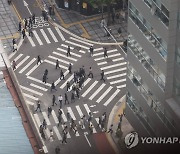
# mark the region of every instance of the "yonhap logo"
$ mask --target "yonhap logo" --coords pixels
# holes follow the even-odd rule
[[[125,143],[127,148],[130,149],[134,147],[138,144],[139,140],[137,132],[132,132],[128,134],[125,136]]]

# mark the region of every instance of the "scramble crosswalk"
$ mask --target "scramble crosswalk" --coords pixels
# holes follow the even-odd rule
[[[127,65],[126,67],[127,62],[125,60],[122,56],[117,49],[112,49],[107,51],[108,56],[106,59],[104,56],[104,48],[100,47],[102,48],[98,48],[94,49],[94,52],[93,57],[95,61],[96,61],[98,66],[99,66],[101,70],[104,70],[104,73],[108,80],[112,86],[116,86],[119,89],[126,87],[126,75]]]

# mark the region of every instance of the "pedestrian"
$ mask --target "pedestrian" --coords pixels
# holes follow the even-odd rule
[[[67,132],[65,132],[63,133],[62,144],[65,142],[65,145],[67,143],[66,138],[67,140]]]
[[[66,122],[64,122],[62,127],[63,129],[63,133],[68,131],[66,131],[68,128],[66,124]]]
[[[48,128],[47,127],[47,123],[45,119],[44,119],[42,124],[44,129]]]
[[[113,131],[113,125],[112,123],[107,133],[111,133],[112,135]]]
[[[47,76],[48,74],[48,69],[45,69],[44,74],[45,75]]]
[[[69,111],[67,111],[66,117],[67,115],[67,120],[70,121],[71,119],[71,117]]]
[[[91,135],[93,132],[93,127],[92,123],[89,124],[89,129]]]
[[[23,40],[25,37],[25,29],[23,29],[22,32]]]
[[[62,111],[61,108],[59,108],[58,113],[58,115],[62,116],[60,115],[62,115]]]
[[[120,14],[118,13],[116,13],[116,17],[118,25],[120,22]]]
[[[39,108],[40,113],[41,111],[42,113],[41,108],[41,103],[39,99],[37,101],[37,107],[35,111],[36,113]]]
[[[94,51],[93,46],[91,46],[89,50],[90,50],[90,56],[93,56],[93,49]]]
[[[14,59],[12,63],[13,70],[15,70],[17,65]]]
[[[17,45],[16,42],[13,46],[13,52],[17,51]]]
[[[13,45],[17,43],[16,42],[15,38],[12,39],[13,46],[15,46]]]
[[[81,129],[84,129],[84,121],[82,116],[79,122],[79,126],[80,124]]]
[[[74,103],[75,101],[75,97],[73,92],[72,91],[71,98],[71,103]]]
[[[59,95],[58,98],[58,100],[60,104],[60,110],[62,107],[62,103],[63,99],[62,95]]]
[[[33,37],[33,34],[31,26],[28,30],[30,38],[31,37]]]
[[[121,130],[121,122],[119,122],[117,127],[116,131]]]
[[[71,58],[70,47],[71,46],[68,46],[67,51],[67,57],[70,56]]]
[[[45,140],[46,138],[45,137],[43,125],[40,125],[39,130],[40,133],[42,138]]]
[[[107,48],[105,46],[104,49],[104,58],[107,57],[108,58],[107,52]]]
[[[29,25],[28,26],[30,30],[32,27],[32,19],[33,18],[29,17]]]
[[[67,101],[69,105],[69,102],[67,94],[65,92],[65,105]]]
[[[89,71],[88,77],[91,76],[93,78],[92,68],[90,66]]]
[[[43,77],[43,83],[45,83],[46,85],[47,81],[47,75],[44,74]]]
[[[122,121],[123,114],[118,115],[119,117],[119,122],[123,122]]]
[[[103,124],[105,121],[106,123],[106,112],[104,112],[101,119]]]
[[[122,32],[121,28],[119,26],[118,30],[119,38]]]
[[[112,23],[116,22],[115,21],[115,15],[113,11],[111,15],[112,19]]]
[[[46,19],[46,13],[43,9],[42,11],[42,15],[45,22]]]
[[[56,99],[55,95],[53,95],[52,101],[52,105],[53,107],[55,103],[57,106]]]
[[[56,61],[56,69],[59,68],[60,68],[58,58]]]
[[[77,131],[76,125],[77,126],[74,121],[75,120],[71,119],[71,123],[70,128],[74,131],[75,135]]]
[[[103,80],[105,83],[104,75],[104,71],[102,69],[101,75],[101,79],[99,80]]]
[[[56,86],[55,88],[54,80],[51,85],[51,93],[52,91],[53,90],[57,91]]]
[[[74,74],[74,78],[73,79],[74,83],[77,83],[77,76],[75,71]]]
[[[21,32],[21,28],[22,28],[21,22],[19,22],[18,31]]]
[[[108,29],[107,33],[108,39],[108,40],[111,39],[111,29]]]
[[[79,99],[80,99],[79,92],[79,88],[76,88],[76,94],[78,98]]]
[[[50,137],[49,138],[50,142],[52,142],[54,138],[53,132],[51,128],[50,133]]]
[[[97,127],[100,127],[102,123],[101,117],[98,118],[98,123]]]
[[[83,65],[81,70],[83,77],[86,77],[85,69]]]
[[[35,24],[35,14],[33,12],[32,19],[32,23]]]
[[[68,80],[66,85],[67,89],[67,93],[70,89],[70,82]]]
[[[52,110],[52,109],[50,105],[48,108],[48,119],[51,114]]]
[[[58,128],[60,124],[62,120],[62,119],[61,115],[58,115]]]
[[[70,74],[72,74],[72,64],[70,62],[68,69]]]
[[[28,23],[28,22],[26,18],[24,20],[24,26],[26,30]]]
[[[49,14],[51,17],[52,13],[52,6],[50,4],[49,9]]]
[[[65,80],[64,74],[62,70],[60,72],[60,80],[63,80],[61,79]]]
[[[55,149],[55,154],[60,154],[60,149],[58,145]]]
[[[93,113],[89,112],[89,116],[88,121],[90,123],[92,119],[92,114]]]
[[[13,0],[8,0],[8,4],[11,5],[12,1]]]
[[[38,55],[37,60],[37,66],[40,62],[40,65],[42,63],[41,60],[40,55]]]

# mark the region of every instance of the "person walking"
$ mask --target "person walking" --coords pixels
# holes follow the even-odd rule
[[[102,69],[101,75],[101,79],[99,80],[103,80],[105,83],[104,75],[104,71]]]
[[[28,30],[30,38],[31,37],[33,37],[33,34],[31,26]]]
[[[24,26],[26,30],[28,23],[28,22],[26,18],[24,20]]]
[[[42,63],[41,60],[40,55],[38,55],[37,60],[37,66],[40,62],[40,65]]]
[[[28,26],[30,30],[32,27],[32,19],[33,18],[29,17],[29,25]]]
[[[13,52],[17,51],[17,45],[16,42],[13,46]]]
[[[118,29],[119,38],[121,35],[122,31],[120,27]]]
[[[65,92],[65,105],[67,101],[69,105],[69,102],[67,94]]]
[[[62,115],[62,111],[61,108],[59,108],[58,113],[58,115],[62,116],[60,115]]]
[[[107,57],[108,58],[107,52],[107,48],[105,46],[104,51],[104,58]]]
[[[68,46],[67,51],[67,57],[70,56],[71,58],[70,47],[71,46]]]
[[[67,140],[66,142],[67,136],[67,132],[63,132],[62,145],[65,141],[65,144],[67,144]]]
[[[93,132],[93,127],[92,123],[89,124],[89,129],[91,135]]]
[[[92,68],[90,66],[89,71],[88,78],[90,75],[92,79],[93,77]]]
[[[50,142],[52,142],[54,138],[54,135],[52,129],[50,131],[50,137],[49,138]]]
[[[93,56],[93,49],[94,51],[93,46],[91,46],[89,50],[90,50],[90,56]]]
[[[52,110],[52,109],[50,105],[48,108],[48,119],[51,114]]]
[[[18,29],[19,32],[21,32],[21,28],[22,28],[21,22],[19,22]]]
[[[60,149],[58,145],[55,149],[55,154],[60,154]]]
[[[78,98],[79,99],[80,99],[79,92],[79,88],[76,88],[76,94]]]
[[[57,91],[56,86],[55,88],[54,80],[51,85],[51,93],[52,91],[53,90]]]
[[[102,121],[100,116],[98,119],[98,123],[97,127],[101,127]]]
[[[52,101],[52,105],[53,107],[55,103],[57,106],[56,99],[55,95],[53,95]]]
[[[62,70],[60,72],[60,80],[63,80],[61,79],[65,80],[64,74]]]
[[[35,14],[33,12],[32,19],[32,23],[35,24]]]
[[[22,36],[24,40],[25,37],[25,29],[22,30]]]
[[[111,133],[112,135],[113,131],[113,125],[112,123],[107,133]]]
[[[45,69],[44,74],[45,75],[47,76],[48,74],[48,69]]]
[[[42,113],[41,108],[41,104],[39,98],[37,101],[37,107],[35,111],[36,113],[39,108],[40,113],[41,111]]]
[[[90,123],[92,119],[92,114],[93,113],[89,112],[89,116],[88,121]]]
[[[47,81],[47,75],[44,74],[43,77],[43,83],[45,83],[46,85]]]
[[[104,112],[101,118],[102,122],[102,123],[106,122],[106,112]]]
[[[70,74],[72,74],[72,64],[70,62],[68,69]]]
[[[56,63],[56,69],[61,67],[59,65],[59,60],[57,58]]]
[[[74,103],[75,101],[75,97],[74,92],[72,92],[71,97],[71,103]]]
[[[45,130],[47,127],[47,123],[45,119],[44,118],[42,125]]]
[[[60,104],[60,110],[62,107],[62,103],[63,99],[62,95],[59,95],[58,98],[58,100]]]
[[[58,115],[58,128],[60,124],[62,122],[62,118],[61,115]]]
[[[14,37],[12,40],[13,48],[15,43],[16,45],[16,41]]]
[[[67,115],[67,120],[70,121],[71,119],[71,117],[69,111],[67,111],[66,117]]]
[[[46,138],[44,132],[44,130],[43,125],[40,125],[39,130],[40,133],[42,138],[45,140]]]
[[[13,70],[15,70],[17,65],[14,59],[12,63]]]
[[[69,92],[70,88],[70,82],[68,80],[66,85],[67,89],[67,92]]]

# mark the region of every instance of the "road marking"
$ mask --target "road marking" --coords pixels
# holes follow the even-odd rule
[[[83,43],[90,46],[93,46],[93,44],[80,40],[73,37],[71,37],[69,38],[78,42]]]
[[[26,66],[19,71],[19,73],[23,73],[31,64],[32,66],[32,64],[36,59],[37,58],[33,58]]]
[[[18,66],[17,64],[16,69],[20,67],[30,56],[26,56],[22,61],[18,63]]]
[[[48,153],[47,147],[44,145],[42,148],[44,152],[44,153]]]
[[[104,49],[105,48],[102,47],[94,49],[94,51],[99,51]]]
[[[50,28],[47,28],[50,34],[55,42],[59,42],[58,41],[54,34]]]
[[[61,37],[62,41],[65,41],[65,39],[63,35],[58,27],[55,27],[56,30],[60,37]]]
[[[117,78],[128,75],[126,73],[122,73],[122,74],[115,75],[113,76],[107,77],[108,80],[111,79]]]
[[[59,121],[54,110],[52,110],[52,115],[55,122],[57,125],[59,122]]]
[[[75,53],[71,52],[70,51],[71,55],[73,55],[77,57],[81,57],[82,56]],[[65,53],[67,53],[67,50],[61,49],[62,48],[58,48],[56,49]]]
[[[48,128],[47,128],[44,130],[49,140],[50,136],[50,132]]]
[[[118,86],[117,87],[118,89],[126,87],[126,84]]]
[[[76,107],[76,108],[81,118],[83,115],[83,114],[78,104]]]
[[[34,103],[30,101],[26,100],[25,101],[26,103],[30,105],[34,106]]]
[[[86,91],[82,94],[82,97],[85,97],[92,89],[98,82],[99,81],[95,81]]]
[[[34,118],[38,126],[38,128],[39,128],[41,124],[38,114],[34,114]]]
[[[32,83],[29,85],[31,86],[44,91],[47,91],[48,89],[42,87],[34,84]]]
[[[120,63],[112,65],[110,65],[105,67],[99,68],[102,70],[108,69],[119,66],[127,64],[127,62],[122,62],[124,63]]]
[[[110,95],[112,96],[102,105],[106,106],[111,102],[120,91],[118,88],[113,94],[114,95]]]
[[[120,53],[116,53],[118,54],[108,55],[108,58],[116,57],[122,55]],[[94,59],[96,61],[103,60],[104,58],[105,57],[102,57]]]
[[[124,60],[124,58],[122,57],[118,58],[111,60],[114,62]]]
[[[82,50],[79,50],[79,52],[85,54],[86,52]]]
[[[62,112],[62,117],[64,122],[67,122],[67,119],[63,110],[61,110]]]
[[[60,82],[61,81],[59,77],[55,82],[56,83],[54,83],[56,87]],[[67,75],[69,71],[68,70],[64,73],[64,77],[66,77],[66,75]]]
[[[14,60],[16,61],[22,57],[23,55],[24,54],[19,54]]]
[[[90,147],[91,147],[91,145],[86,135],[89,133],[85,132],[84,131],[84,135]]]
[[[68,81],[69,81],[69,82],[73,79],[74,75],[72,75],[66,80],[67,81],[63,83],[60,87],[62,90],[66,85]]]
[[[36,101],[38,100],[38,98],[25,93],[23,93],[24,96],[32,99]]]
[[[55,126],[53,126],[54,131],[58,139],[58,140],[62,140],[62,138],[59,132],[57,127]]]
[[[95,102],[100,103],[103,98],[112,90],[110,89],[114,89],[113,88],[111,85],[99,98],[99,99]]]
[[[68,45],[62,44],[60,45],[63,47],[68,48]],[[73,50],[74,48],[75,47],[71,47],[70,45],[70,49]]]
[[[103,62],[97,63],[97,65],[103,65],[108,63],[105,61]]]
[[[48,44],[51,43],[48,37],[43,29],[40,29],[41,32],[43,36]]]
[[[44,95],[43,94],[34,90],[31,89],[20,85],[21,88],[25,90],[40,96]]]
[[[61,62],[69,65],[70,62],[66,61],[62,59],[60,59],[56,57],[49,55],[51,56],[47,56],[50,58],[55,60],[59,59],[57,60]]]
[[[97,123],[98,125],[99,123],[99,118],[95,118],[95,120]],[[98,126],[101,128],[101,125]]]
[[[53,54],[66,58],[73,61],[77,61],[77,59],[71,57],[67,57],[67,56],[57,52],[53,51]]]
[[[103,83],[95,92],[91,95],[89,99],[91,100],[104,88],[106,84]]]
[[[33,30],[33,33],[37,40],[39,44],[39,45],[43,45],[43,44],[40,38],[35,30]]]
[[[75,120],[76,120],[76,119],[72,110],[70,107],[67,107],[68,112],[69,112],[72,119]]]
[[[118,80],[110,82],[110,84],[114,84],[122,82],[125,82],[126,81],[126,77],[125,79]]]
[[[56,66],[56,63],[48,60],[46,59],[45,58],[44,62],[51,64],[55,66]],[[65,66],[59,64],[59,68],[60,67],[67,70],[69,68]]]
[[[85,46],[69,41],[67,39],[65,42],[73,45],[78,46],[80,47],[88,50],[90,48]]]
[[[28,76],[27,77],[27,78],[34,81],[42,84],[47,86],[51,87],[51,84],[47,83],[46,84],[42,82],[42,81],[32,77]]]
[[[112,53],[118,51],[117,49],[111,49],[113,50],[109,50],[108,49],[107,54]],[[104,50],[103,52],[100,52],[92,55],[94,56],[92,57],[102,55],[104,54]]]
[[[49,120],[48,116],[46,112],[42,112],[43,116],[46,121],[47,125],[51,125],[50,121]]]
[[[104,73],[105,75],[118,72],[122,71],[127,70],[127,67],[122,67],[124,68],[117,69],[110,71],[108,71]]]
[[[26,35],[28,39],[32,46],[33,47],[35,47],[36,46],[34,42],[30,36],[29,35],[27,31],[26,34]]]
[[[37,69],[39,65],[36,64],[30,71],[26,73],[26,76],[28,76],[34,71],[36,70],[34,69]]]
[[[90,80],[91,82],[91,78],[88,78],[84,83],[84,88],[89,82]]]

